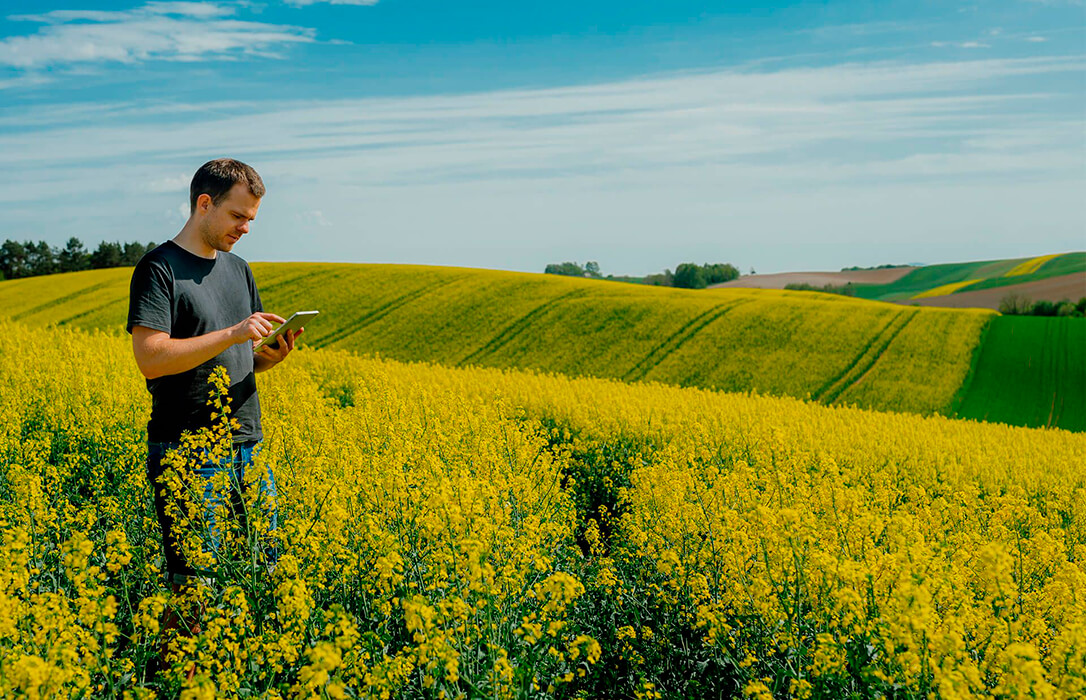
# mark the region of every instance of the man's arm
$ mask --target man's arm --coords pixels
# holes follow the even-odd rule
[[[149,379],[181,373],[190,370],[215,357],[230,347],[252,340],[258,341],[270,333],[274,326],[273,321],[283,324],[284,320],[276,314],[257,312],[235,326],[192,338],[178,339],[171,338],[168,333],[137,325],[132,326],[133,350],[137,364],[142,374]]]

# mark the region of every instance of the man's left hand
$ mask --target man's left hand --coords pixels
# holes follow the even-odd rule
[[[257,356],[264,357],[269,361],[273,363],[279,363],[293,350],[296,338],[304,332],[304,327],[295,331],[288,331],[278,338],[277,347],[267,344],[257,352]]]

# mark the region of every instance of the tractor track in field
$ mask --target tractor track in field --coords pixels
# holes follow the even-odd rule
[[[262,297],[269,292],[272,293],[281,288],[294,286],[303,281],[307,281],[313,278],[320,278],[322,275],[329,274],[332,279],[336,279],[342,272],[334,270],[320,270],[312,271],[301,274],[287,275],[273,282],[265,284],[258,284],[257,288]]]
[[[846,377],[861,361],[880,338],[899,320],[904,316],[906,312],[899,312],[892,315],[887,321],[868,341],[853,358],[851,362],[838,374],[825,382],[820,388],[811,394],[811,400],[818,401],[828,390]]]
[[[425,286],[396,297],[345,325],[340,330],[320,339],[319,344],[314,344],[318,347],[323,348],[341,341],[355,334],[366,326],[379,321],[400,308],[422,297],[426,296],[454,283],[460,281],[459,276],[436,284]]]
[[[584,296],[584,292],[580,290],[575,290],[545,301],[534,308],[503,329],[483,346],[474,351],[458,363],[461,366],[468,365],[483,356],[496,352],[522,333],[536,320],[544,316],[552,310],[561,302],[568,299]]]
[[[860,384],[876,365],[888,348],[911,322],[916,318],[920,311],[915,309],[911,314],[907,312],[899,317],[906,319],[898,327],[892,330],[889,337],[879,346],[874,354],[859,373],[850,381],[848,377],[851,372],[844,374],[841,378],[841,383],[836,390],[831,389],[822,402],[828,405],[833,402],[852,386]]]
[[[89,316],[109,307],[119,304],[127,305],[127,301],[123,298],[118,298],[63,319],[56,321],[57,326],[70,325],[79,319]]]
[[[753,301],[749,298],[717,305],[699,315],[652,349],[622,377],[624,381],[639,381],[645,378],[649,372],[706,326],[714,322],[733,309]]]
[[[107,281],[98,283],[44,303],[27,310],[19,313],[11,317],[13,321],[18,321],[51,308],[55,306],[76,300],[89,294],[108,287],[116,283],[113,281]]]

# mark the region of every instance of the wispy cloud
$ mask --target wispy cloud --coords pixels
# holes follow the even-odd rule
[[[987,43],[976,41],[948,42],[947,41],[933,41],[930,45],[934,47],[953,47],[967,49],[989,48],[992,46]]]
[[[35,69],[66,65],[109,62],[130,63],[153,60],[196,61],[217,58],[235,53],[264,54],[279,47],[315,41],[313,29],[233,19],[234,7],[208,2],[150,2],[138,8],[123,11],[59,10],[37,14],[14,15],[8,19],[41,24],[36,33],[24,36],[11,36],[0,40],[0,65],[20,69]]]
[[[286,4],[299,7],[317,4],[345,5],[362,6],[369,6],[376,5],[379,0],[285,0]]]
[[[828,237],[797,244],[795,256],[811,255],[828,240],[869,247],[872,255],[892,255],[870,232],[942,246],[958,230],[1018,232],[1026,226],[1068,231],[1070,193],[1081,190],[1083,148],[1080,118],[1058,106],[1066,95],[1038,91],[1031,78],[1081,72],[1086,62],[1076,56],[913,63],[897,61],[772,70],[735,69],[689,72],[591,85],[453,95],[247,104],[244,112],[130,103],[111,107],[108,120],[86,116],[94,110],[0,109],[0,173],[20,173],[0,183],[0,224],[14,231],[49,207],[58,241],[91,225],[114,226],[118,200],[155,219],[184,200],[184,175],[209,158],[230,154],[258,167],[270,191],[261,213],[262,244],[256,258],[377,260],[535,268],[543,247],[625,257],[632,272],[677,249],[712,252],[724,244],[721,226],[766,232],[757,244],[735,236],[726,241],[738,251],[760,248],[788,232],[816,230]],[[296,241],[303,230],[315,236],[302,252]],[[56,206],[62,192],[67,214]]]
[[[146,190],[153,193],[163,193],[186,192],[188,191],[191,178],[191,174],[179,174],[153,179],[146,183]]]
[[[349,169],[352,181],[373,184],[403,184],[425,181],[553,176],[572,171],[645,169],[678,164],[750,164],[752,158],[779,163],[873,161],[930,149],[937,140],[940,152],[968,153],[967,141],[992,130],[1044,133],[1048,125],[1064,121],[1042,116],[1045,95],[998,87],[1005,79],[1084,70],[1083,59],[1061,57],[905,64],[892,62],[778,70],[694,72],[595,85],[459,95],[249,104],[242,116],[234,109],[194,109],[180,104],[174,114],[166,106],[120,105],[109,111],[109,126],[90,126],[83,110],[46,112],[39,130],[36,109],[0,119],[9,129],[0,133],[0,167],[58,169],[90,163],[188,159],[195,143],[208,152],[239,151],[317,171],[329,161]],[[177,170],[148,178],[151,192],[183,188]],[[46,138],[51,147],[44,153],[38,143]],[[145,117],[150,111],[160,118],[150,124]]]

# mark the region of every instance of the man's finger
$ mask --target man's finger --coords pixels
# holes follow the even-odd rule
[[[268,312],[257,312],[264,318],[269,319],[281,324],[284,323],[286,319],[276,314]]]

